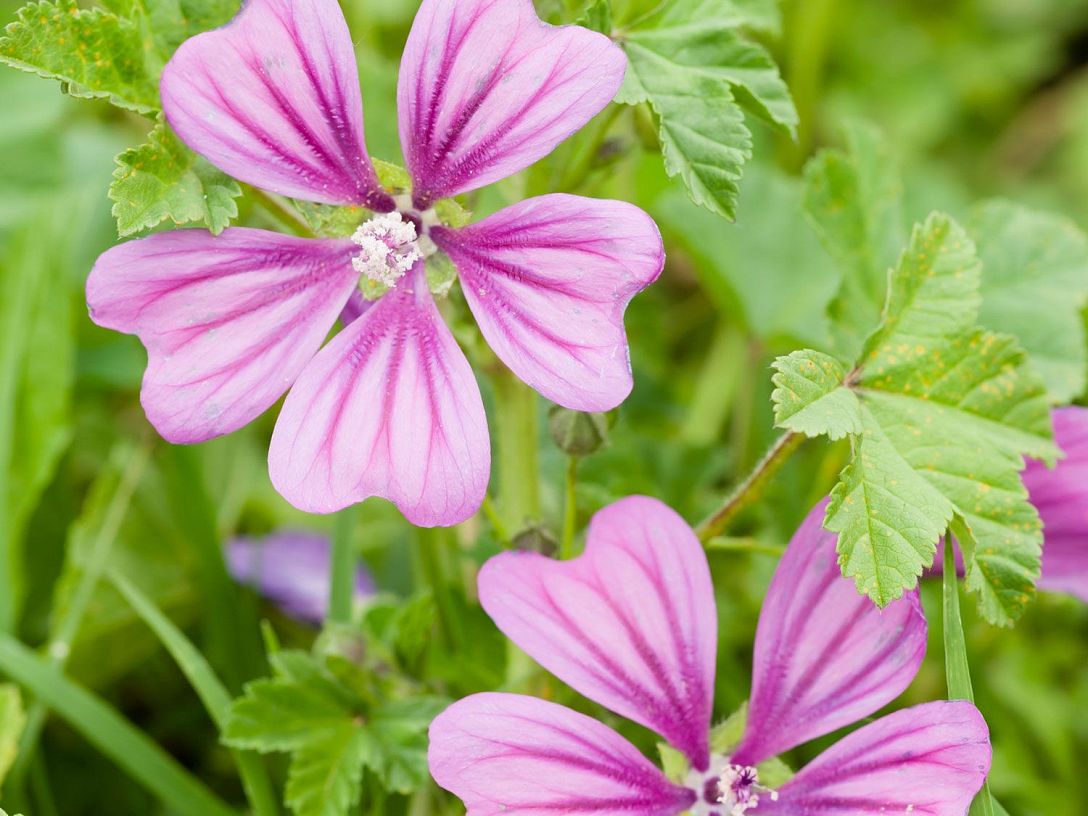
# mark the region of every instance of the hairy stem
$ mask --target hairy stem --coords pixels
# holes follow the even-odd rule
[[[758,498],[769,479],[788,459],[804,440],[804,436],[788,430],[778,438],[771,448],[750,473],[727,498],[722,505],[695,529],[700,540],[705,543],[721,533],[736,515]]]

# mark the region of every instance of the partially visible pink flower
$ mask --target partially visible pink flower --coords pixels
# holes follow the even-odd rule
[[[235,227],[214,238],[200,229],[159,233],[115,247],[99,257],[86,288],[92,318],[102,326],[139,335],[149,353],[141,399],[150,422],[172,443],[199,442],[252,422],[290,389],[272,438],[268,464],[273,484],[293,505],[310,512],[330,512],[375,495],[392,500],[412,523],[423,526],[455,524],[475,513],[485,493],[490,471],[489,439],[479,387],[426,285],[424,258],[440,248],[452,258],[483,335],[506,366],[545,396],[570,409],[601,412],[617,406],[633,387],[622,315],[630,298],[658,277],[664,261],[660,235],[649,215],[627,203],[555,194],[526,200],[460,230],[442,225],[434,203],[514,174],[547,154],[608,104],[623,81],[626,57],[607,37],[576,26],[552,27],[538,19],[531,0],[423,0],[406,45],[398,83],[399,131],[413,185],[412,194],[393,197],[381,187],[364,145],[362,105],[352,41],[336,0],[248,0],[231,24],[185,41],[163,71],[161,93],[166,119],[185,143],[232,176],[265,190],[310,201],[363,206],[376,213],[349,239],[304,239]],[[376,303],[362,302],[360,285],[390,287]],[[339,315],[347,326],[321,348]]]
[[[1039,589],[1070,594],[1088,602],[1088,409],[1073,406],[1051,411],[1056,443],[1065,456],[1051,469],[1038,460],[1028,460],[1022,476],[1031,502],[1039,512],[1043,525],[1042,570],[1038,585]],[[963,556],[957,541],[953,544],[958,574],[962,576],[965,570]],[[943,572],[942,557],[939,552],[930,573],[937,575]]]
[[[1088,603],[1088,408],[1068,407],[1052,411],[1056,443],[1065,455],[1052,470],[1038,461],[1029,461],[1022,477],[1032,503],[1038,510],[1042,519],[1044,539],[1041,576],[1038,585],[1041,589],[1072,594]]]
[[[706,557],[693,532],[679,516],[656,500],[632,496],[603,509],[592,520],[584,556],[560,563],[534,553],[508,552],[489,560],[479,576],[480,602],[502,631],[552,673],[585,696],[657,732],[690,760],[691,770],[685,783],[676,785],[625,740],[595,720],[556,704],[521,695],[497,693],[474,695],[452,705],[431,725],[429,763],[434,780],[464,800],[469,816],[673,816],[686,811],[698,816],[855,816],[859,814],[963,816],[989,770],[991,755],[987,725],[969,702],[934,702],[895,712],[849,734],[773,792],[760,784],[755,766],[784,751],[864,718],[897,697],[913,679],[924,656],[927,630],[916,591],[881,610],[857,593],[836,566],[835,536],[821,529],[824,505],[816,507],[793,538],[777,570],[762,610],[756,638],[753,689],[743,740],[727,755],[712,754],[709,738],[717,643],[715,602]]]
[[[228,542],[226,553],[227,566],[235,580],[252,587],[260,594],[280,606],[288,614],[306,622],[319,623],[326,617],[329,599],[330,543],[327,537],[315,533],[283,531],[258,539],[238,536]],[[354,599],[359,602],[375,592],[373,580],[365,568],[360,565],[355,570]]]

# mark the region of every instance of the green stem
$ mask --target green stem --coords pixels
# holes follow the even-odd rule
[[[787,65],[787,81],[794,99],[799,118],[796,146],[791,146],[793,155],[791,164],[799,168],[812,149],[815,116],[834,19],[836,0],[796,0],[788,18],[789,50]]]
[[[510,547],[510,537],[505,525],[489,494],[485,496],[482,505],[482,509],[493,529],[493,531],[501,546],[506,547]]]
[[[733,491],[720,507],[696,528],[699,539],[705,543],[719,534],[725,529],[732,519],[758,497],[769,480],[800,445],[805,437],[790,430],[781,435],[771,448],[739,486]]]
[[[732,322],[723,322],[715,332],[709,351],[702,365],[690,402],[690,407],[680,432],[681,440],[693,445],[708,445],[718,439],[727,418],[739,383],[741,367],[735,365],[735,361],[745,357],[745,336]]]
[[[960,610],[957,570],[951,533],[945,535],[943,569],[943,633],[946,680],[949,699],[975,701]],[[994,816],[994,807],[987,780],[971,805],[970,816]]]
[[[577,479],[578,457],[569,455],[566,470],[564,512],[562,535],[560,550],[560,557],[565,560],[573,557],[574,541],[577,513],[576,489]]]
[[[539,464],[537,398],[536,393],[505,369],[495,379],[495,390],[498,403],[497,421],[498,427],[498,489],[499,505],[506,528],[515,534],[540,515],[539,492]]]
[[[431,589],[436,606],[440,633],[446,648],[452,652],[457,644],[454,629],[456,621],[441,559],[446,530],[442,528],[417,528],[416,533],[416,552],[424,583]]]
[[[84,568],[66,606],[58,619],[46,648],[47,661],[58,669],[63,669],[97,586],[107,565],[113,545],[149,457],[150,445],[146,440],[129,455],[96,535],[90,546]],[[11,784],[18,789],[25,783],[48,711],[46,703],[39,699],[32,704],[28,712],[25,727],[19,741],[17,758],[10,775]]]
[[[733,552],[749,552],[765,554],[780,557],[785,553],[785,547],[761,543],[752,537],[715,537],[705,542],[706,551]]]
[[[348,507],[338,513],[335,519],[331,545],[329,577],[329,607],[327,616],[330,623],[351,624],[356,562],[352,538],[354,523],[354,507]]]

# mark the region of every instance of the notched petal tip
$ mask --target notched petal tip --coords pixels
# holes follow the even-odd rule
[[[434,229],[433,238],[455,263],[467,301],[489,346],[514,373],[553,402],[573,410],[592,412],[608,411],[620,404],[631,391],[633,382],[623,318],[631,299],[659,277],[665,260],[660,233],[648,214],[629,203],[555,194],[529,199],[462,229]]]
[[[513,174],[548,154],[553,148],[584,125],[613,99],[623,81],[627,57],[608,37],[577,26],[552,27],[539,19],[531,0],[424,0],[406,43],[398,84],[398,105],[401,140],[413,179],[417,205],[424,208],[438,199],[475,189]]]
[[[296,198],[332,204],[355,204],[387,212],[394,204],[380,185],[364,145],[362,104],[353,44],[340,5],[334,0],[247,0],[238,15],[224,27],[196,35],[182,44],[163,70],[160,86],[164,115],[185,144],[232,176],[260,188]]]
[[[490,560],[479,574],[480,603],[504,633],[544,667],[583,694],[622,715],[655,730],[703,770],[709,765],[708,735],[711,710],[717,638],[715,602],[706,558],[692,530],[676,513],[657,500],[638,496],[624,499],[599,511],[590,524],[584,555],[562,563],[531,553],[504,553]]]
[[[329,513],[375,495],[392,501],[412,524],[424,527],[454,525],[472,516],[482,504],[490,473],[490,443],[479,388],[466,358],[445,326],[422,277],[422,263],[340,333],[308,365],[287,398],[273,434],[268,460],[274,487],[293,505],[308,512]]]
[[[91,317],[100,326],[137,335],[148,350],[148,360],[140,399],[150,422],[166,440],[180,444],[199,442],[240,428],[268,409],[288,388],[320,346],[353,286],[349,243],[332,240],[309,240],[248,228],[230,228],[217,237],[197,228],[164,232],[118,245],[98,257],[85,288]]]

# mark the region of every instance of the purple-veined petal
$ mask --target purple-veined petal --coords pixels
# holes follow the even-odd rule
[[[963,816],[982,785],[991,763],[991,749],[987,725],[975,705],[964,701],[945,701],[928,703],[892,713],[848,735],[805,767],[779,790],[777,802],[763,794],[755,812],[762,816]]]
[[[351,264],[352,245],[349,241],[303,239],[255,229],[230,228],[217,237],[196,228],[159,233],[114,247],[99,257],[87,282],[87,299],[93,321],[105,327],[138,335],[148,350],[149,361],[140,397],[149,420],[165,439],[177,443],[197,442],[238,429],[268,409],[290,386],[319,348],[354,286],[357,275]]]
[[[462,799],[470,816],[678,816],[694,802],[693,792],[674,785],[630,743],[600,722],[560,705],[525,696],[499,693],[476,694],[453,704],[434,720],[430,728],[429,767],[436,782]]]
[[[438,199],[484,186],[519,171],[542,157],[589,121],[612,100],[622,83],[626,64],[624,53],[607,36],[576,26],[553,27],[540,21],[530,0],[423,0],[405,47],[398,83],[399,133],[413,181],[416,206],[424,209]]]
[[[659,276],[664,260],[661,238],[654,221],[638,207],[622,202],[557,194],[528,199],[463,229],[434,228],[431,235],[456,264],[465,296],[489,345],[509,368],[548,399],[576,411],[605,411],[614,408],[631,392],[632,380],[623,317],[629,300]]]
[[[1030,461],[1023,474],[1024,483],[1029,492],[1030,501],[1036,506],[1043,520],[1044,536],[1041,577],[1039,587],[1046,590],[1070,593],[1088,602],[1088,409],[1080,407],[1055,409],[1052,413],[1056,442],[1066,456],[1051,470],[1040,462]]]
[[[170,124],[187,145],[232,176],[263,189],[306,200],[335,204],[358,204],[382,211],[392,210],[393,202],[380,186],[363,141],[362,103],[352,40],[337,0],[245,0],[239,14],[227,26],[199,34],[183,43],[163,70],[160,87],[164,113]]]
[[[916,590],[882,609],[857,593],[852,582],[842,577],[837,561],[836,535],[821,528],[827,500],[814,507],[794,536],[778,566],[762,608],[756,635],[752,691],[745,734],[732,759],[740,765],[755,765],[790,748],[850,724],[874,712],[903,692],[916,675],[926,649],[927,625]]]
[[[321,623],[327,612],[329,597],[330,543],[326,536],[311,532],[284,531],[273,534],[259,540],[247,537],[236,537],[229,542],[226,549],[227,566],[235,580],[252,587],[284,609],[291,616],[314,623]],[[374,594],[374,582],[362,564],[356,566],[354,596],[358,600]]]
[[[577,691],[620,714],[655,730],[688,756],[699,771],[709,767],[708,734],[711,713],[717,639],[716,607],[706,557],[691,528],[672,510],[655,499],[633,495],[598,511],[590,523],[584,555],[561,563],[531,552],[507,552],[490,559],[481,570],[478,581],[481,604],[502,631],[524,651]]]
[[[376,495],[393,501],[410,522],[418,526],[455,525],[478,510],[487,487],[490,467],[489,438],[479,389],[467,360],[443,322],[423,277],[423,263],[419,263],[399,284],[342,331],[308,365],[287,398],[273,434],[268,457],[273,485],[295,506],[309,512],[328,513]]]

